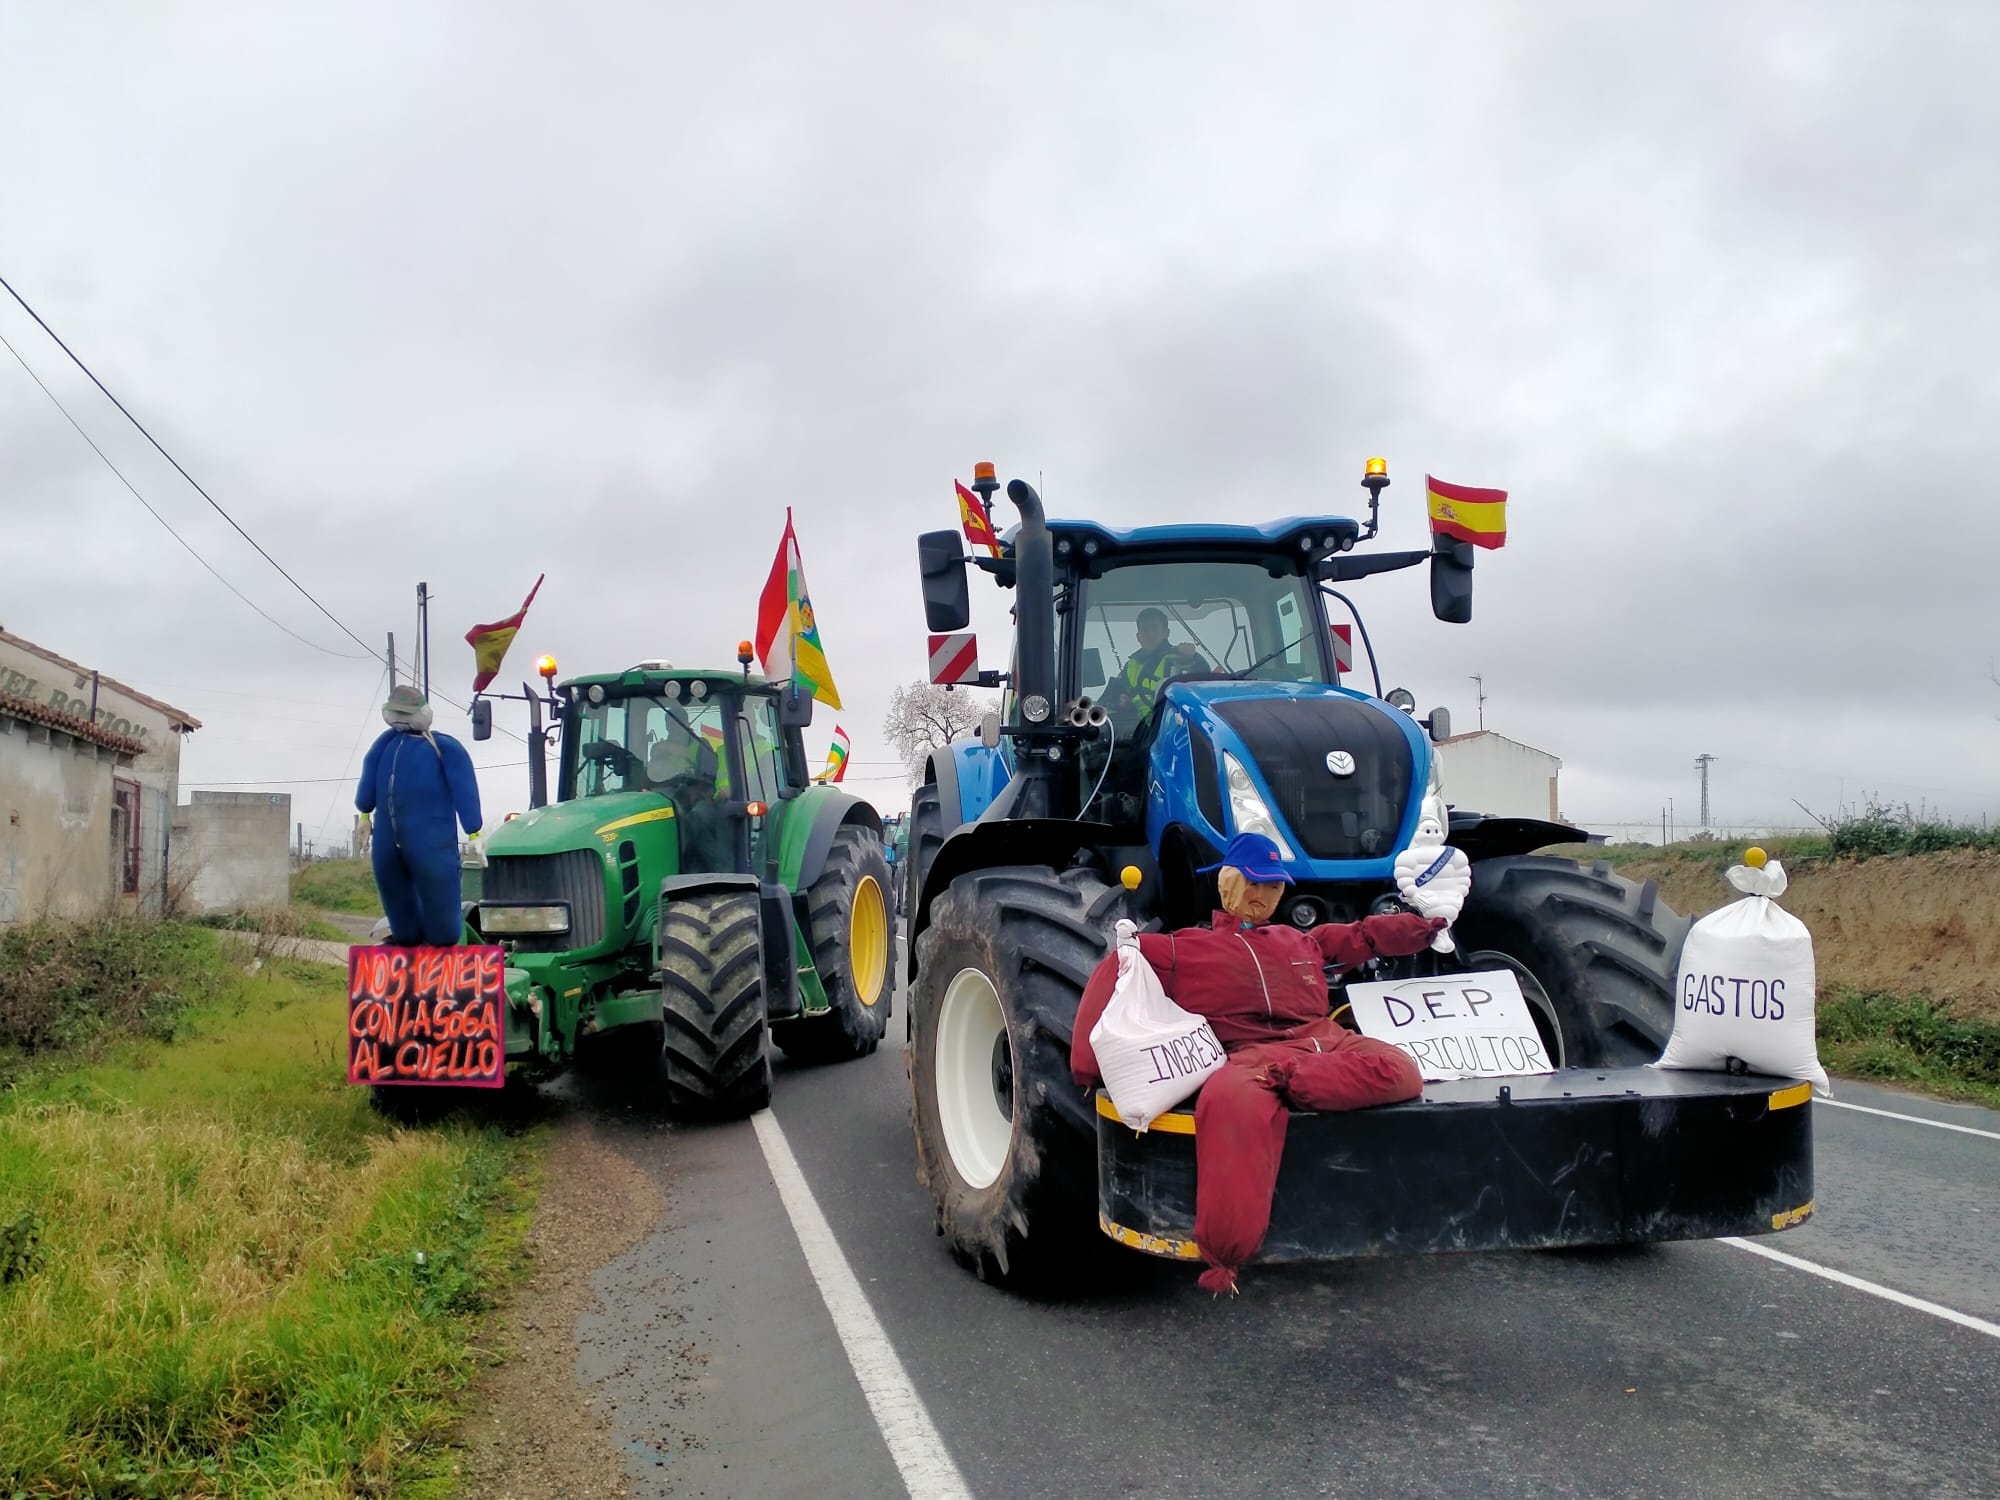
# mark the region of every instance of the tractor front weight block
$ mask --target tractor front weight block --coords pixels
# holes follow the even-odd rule
[[[1624,1245],[1774,1233],[1807,1221],[1814,1207],[1810,1085],[1762,1077],[1632,1067],[1426,1084],[1422,1098],[1404,1104],[1331,1114],[1293,1113],[1289,1119],[1269,1229],[1258,1263],[1438,1252]],[[1130,1247],[1169,1258],[1195,1260],[1196,1135],[1191,1103],[1135,1134],[1100,1089],[1096,1097],[1100,1229]]]

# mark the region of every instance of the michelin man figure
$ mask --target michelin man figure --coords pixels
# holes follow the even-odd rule
[[[1395,867],[1396,884],[1405,902],[1420,915],[1455,921],[1468,895],[1471,883],[1469,859],[1463,851],[1446,845],[1444,818],[1434,799],[1428,799],[1410,846],[1396,856]],[[1437,933],[1430,944],[1436,951],[1450,953],[1456,949],[1448,927]]]

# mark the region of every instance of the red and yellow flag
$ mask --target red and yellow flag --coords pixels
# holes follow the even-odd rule
[[[1506,529],[1505,513],[1506,491],[1449,484],[1426,475],[1429,523],[1433,532],[1489,549],[1496,549],[1504,544]]]
[[[496,677],[506,654],[545,576],[540,575],[520,609],[505,619],[495,623],[475,626],[464,638],[475,650],[477,670],[473,685],[474,694],[484,691]]]
[[[954,481],[965,536],[976,545],[984,545],[994,558],[1000,556],[1000,543],[990,517],[981,499],[961,483]]]

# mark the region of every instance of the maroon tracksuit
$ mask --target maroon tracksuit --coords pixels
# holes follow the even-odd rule
[[[1263,1244],[1290,1108],[1315,1111],[1345,1110],[1415,1099],[1423,1087],[1417,1067],[1402,1050],[1346,1030],[1330,1018],[1324,964],[1357,965],[1374,956],[1410,954],[1422,950],[1443,922],[1410,914],[1369,917],[1358,923],[1322,925],[1306,931],[1275,925],[1246,927],[1234,916],[1218,910],[1210,928],[1138,936],[1138,944],[1169,997],[1184,1009],[1207,1018],[1230,1057],[1227,1065],[1204,1083],[1196,1102],[1197,1200],[1195,1239],[1210,1267],[1200,1282],[1211,1291],[1235,1290],[1237,1269]],[[1089,1036],[1116,985],[1116,953],[1100,962],[1084,992],[1073,1032],[1072,1073],[1079,1086],[1101,1083]]]

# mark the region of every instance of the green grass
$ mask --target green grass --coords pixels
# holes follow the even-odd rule
[[[197,925],[214,929],[255,932],[278,938],[292,937],[344,943],[351,941],[347,932],[318,916],[311,907],[295,905],[287,908],[270,908],[237,913],[220,913],[206,914],[194,919]]]
[[[1816,1015],[1819,1055],[1828,1072],[1859,1078],[1907,1084],[1929,1092],[2000,1108],[2000,1025],[1952,1017],[1941,1003],[1918,997],[1842,988],[1820,995]]]
[[[2000,828],[1939,819],[1905,807],[1898,809],[1871,803],[1861,812],[1829,820],[1824,834],[1775,836],[1763,839],[1688,839],[1668,845],[1559,845],[1539,851],[1589,863],[1603,859],[1615,868],[1638,864],[1678,863],[1710,866],[1719,871],[1741,861],[1744,850],[1756,845],[1792,869],[1831,859],[1858,859],[1902,857],[1960,850],[2000,851]]]
[[[314,909],[378,917],[383,912],[369,859],[357,859],[312,862],[292,875],[291,890],[293,904]]]
[[[475,1354],[480,1314],[513,1270],[530,1203],[521,1173],[539,1141],[464,1123],[407,1132],[386,1124],[344,1080],[342,977],[335,968],[275,960],[253,977],[227,967],[215,935],[193,931],[214,981],[203,1003],[181,1012],[178,1043],[129,1040],[88,1066],[37,1070],[0,1099],[0,1496],[379,1496],[421,1480],[441,1486],[452,1468],[444,1441]]]
[[[110,915],[79,922],[39,921],[0,929],[0,1084],[30,1059],[48,1054],[84,1055],[119,1038],[132,1035],[171,1039],[184,1009],[224,975],[214,939],[190,927],[122,915]]]

